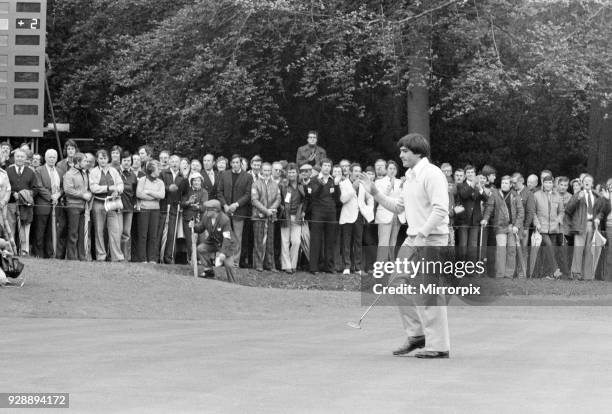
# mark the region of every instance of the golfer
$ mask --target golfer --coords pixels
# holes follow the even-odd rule
[[[359,178],[365,189],[372,194],[378,203],[389,210],[398,214],[404,212],[408,224],[407,237],[398,255],[398,259],[418,260],[422,257],[412,257],[416,247],[431,246],[441,248],[448,245],[449,203],[447,188],[447,181],[443,172],[437,167],[429,162],[430,146],[427,140],[420,134],[412,133],[401,138],[397,144],[404,167],[408,168],[400,199],[391,198],[379,192],[367,175],[361,174]],[[400,297],[404,305],[399,305],[399,310],[407,338],[404,344],[392,354],[401,355],[423,348],[420,352],[414,355],[419,358],[449,358],[450,344],[445,296],[430,296],[426,298],[414,295]]]

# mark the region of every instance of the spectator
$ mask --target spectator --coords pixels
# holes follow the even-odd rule
[[[150,263],[154,264],[158,262],[160,252],[157,239],[159,233],[158,228],[160,221],[160,200],[165,199],[165,183],[159,178],[160,172],[159,163],[156,161],[150,161],[146,163],[145,172],[145,176],[138,179],[136,194],[138,201],[140,213],[138,215],[138,231],[137,229],[138,238],[136,260],[145,263]]]
[[[445,175],[447,179],[448,182],[451,183],[453,182],[453,170],[451,164],[447,163],[443,163],[440,168]]]
[[[122,179],[124,187],[121,197],[123,208],[120,214],[120,222],[122,231],[120,244],[125,260],[129,262],[132,260],[132,227],[134,211],[134,207],[136,203],[136,197],[137,177],[132,170],[131,166],[132,158],[129,151],[123,151],[121,158],[121,163],[118,170]]]
[[[146,145],[139,147],[138,154],[140,157],[141,164],[146,166],[147,162],[153,159],[153,151],[152,147],[148,145]]]
[[[306,258],[309,262],[310,256],[310,222],[312,217],[311,206],[311,199],[312,189],[311,185],[313,168],[308,162],[299,167],[300,171],[300,181],[298,188],[304,199],[303,212],[304,210],[304,220],[301,226],[301,240],[300,247]]]
[[[602,274],[605,281],[612,281],[612,196],[612,178],[608,179],[605,187],[601,191],[601,196],[594,207],[595,216],[594,221],[594,227],[602,229],[604,237],[607,239],[607,245],[604,251],[605,253],[600,259],[603,263],[603,270]]]
[[[140,156],[137,154],[132,154],[132,163],[131,168],[132,172],[136,175],[137,179],[146,175],[142,169],[142,165]]]
[[[542,179],[542,189],[538,191],[534,194],[535,206],[535,214],[533,219],[536,230],[542,235],[542,243],[543,249],[540,249],[544,256],[545,264],[544,273],[547,279],[559,279],[563,273],[561,271],[563,258],[559,254],[559,249],[562,244],[562,236],[561,228],[564,216],[564,209],[563,202],[559,194],[553,191],[553,177],[549,175],[545,175]]]
[[[33,202],[34,193],[36,186],[36,176],[33,170],[25,166],[26,153],[21,149],[14,151],[15,163],[7,168],[7,173],[12,194],[7,207],[8,224],[11,228],[11,232],[15,238],[19,237],[19,243],[21,255],[28,255],[30,251],[30,227],[33,220]],[[24,202],[24,198],[20,195],[24,192],[29,193],[32,200],[29,206]],[[15,232],[17,224],[19,232]]]
[[[456,205],[463,207],[463,211],[454,216],[454,222],[457,227],[457,235],[458,253],[461,260],[475,260],[477,255],[478,242],[479,236],[479,224],[482,220],[481,202],[487,202],[487,196],[477,177],[476,179],[475,168],[471,165],[467,165],[464,170],[466,178],[465,181],[457,184],[457,188]],[[459,178],[462,175],[458,174]]]
[[[348,178],[350,178],[351,171],[350,173],[351,162],[350,161],[346,159],[342,159],[339,164],[340,168],[341,168],[343,177]]]
[[[69,139],[65,142],[63,151],[65,158],[57,163],[57,168],[59,172],[62,177],[73,165],[73,158],[75,154],[80,151],[76,143],[73,139]],[[36,169],[40,164],[35,167]]]
[[[527,186],[530,192],[531,191],[533,193],[538,190],[538,177],[534,174],[532,174],[528,176],[527,181]]]
[[[110,255],[112,261],[123,261],[125,259],[121,250],[121,240],[122,228],[120,220],[120,213],[115,210],[106,211],[105,206],[105,202],[108,197],[113,198],[120,197],[123,191],[123,182],[118,172],[108,164],[108,154],[106,150],[98,150],[96,155],[98,166],[92,169],[89,174],[89,180],[90,190],[94,196],[94,200],[92,209],[94,215],[93,219],[95,231],[96,261],[106,261],[107,257],[107,253],[105,245],[104,233],[105,227],[108,232]]]
[[[325,149],[317,145],[318,139],[318,133],[315,131],[309,131],[307,137],[307,144],[298,148],[296,156],[296,163],[300,166],[305,163],[309,163],[313,166],[321,166],[322,160],[327,158],[327,155]]]
[[[216,168],[219,175],[224,171],[226,170],[228,165],[228,161],[226,157],[221,156],[217,158],[216,163]]]
[[[351,165],[351,179],[344,179],[339,182],[340,198],[342,205],[339,223],[341,228],[342,240],[342,255],[344,262],[344,269],[343,274],[347,275],[351,273],[352,268],[357,275],[362,275],[362,248],[364,224],[374,220],[374,201],[372,196],[368,193],[359,182],[359,177],[362,171],[359,164],[355,163]]]
[[[536,210],[534,195],[524,184],[524,177],[519,172],[512,174],[511,182],[516,192],[520,197],[523,205],[524,213],[524,218],[523,225],[519,234],[520,247],[522,250],[522,262],[517,274],[519,278],[526,278],[528,271],[527,266],[528,252],[528,244],[530,236],[530,230],[532,226],[533,220]]]
[[[180,157],[176,155],[169,156],[169,168],[165,170],[161,170],[159,177],[164,182],[165,190],[165,197],[160,202],[160,223],[158,227],[158,232],[157,239],[160,244],[160,260],[164,263],[174,263],[175,257],[175,243],[178,211],[181,200],[181,193],[180,189],[182,181],[187,179],[188,175],[182,175],[186,173],[179,171]],[[161,252],[161,244],[164,231],[165,229],[167,235],[165,247]],[[166,230],[166,221],[168,225]]]
[[[62,258],[58,250],[59,236],[62,232],[58,229],[57,222],[60,214],[58,206],[63,195],[63,188],[62,177],[56,167],[57,153],[54,149],[48,149],[45,154],[45,165],[36,169],[36,185],[34,202],[35,228],[35,254],[39,257],[53,257]],[[53,245],[52,236],[52,220],[50,220],[53,208],[55,209],[56,217],[56,246]]]
[[[375,221],[378,226],[378,248],[376,261],[382,261],[393,260],[395,256],[395,247],[400,226],[398,215],[379,204],[376,210]],[[389,160],[386,167],[387,176],[379,180],[374,183],[380,193],[393,199],[401,199],[401,180],[397,179],[398,167],[396,161]]]
[[[169,162],[170,158],[170,152],[166,150],[161,150],[159,154],[159,165],[160,169],[162,172],[170,168]],[[181,167],[181,171],[183,167],[183,165],[182,164]]]
[[[494,189],[488,198],[487,205],[482,222],[483,227],[487,225],[491,218],[493,221],[492,226],[495,232],[496,246],[495,275],[499,278],[503,277],[512,278],[515,270],[515,258],[518,233],[522,226],[524,219],[524,212],[522,203],[518,195],[510,188],[510,176],[504,176],[501,180],[501,186],[500,190]]]
[[[254,238],[254,250],[253,265],[257,271],[263,271],[264,267],[274,272],[277,272],[274,260],[274,224],[281,199],[279,187],[272,178],[272,168],[271,164],[266,162],[261,165],[261,177],[252,184],[251,196]]]
[[[321,172],[319,176],[310,182],[310,187],[312,215],[311,240],[310,253],[310,271],[313,273],[318,273],[322,252],[323,271],[330,273],[334,273],[334,246],[335,236],[334,231],[336,220],[336,204],[338,200],[340,178],[333,179],[330,175],[332,164],[331,160],[326,158],[321,160]]]
[[[192,251],[190,222],[195,220],[196,224],[200,219],[200,215],[204,210],[204,205],[208,200],[208,192],[203,187],[203,178],[199,171],[191,174],[189,180],[184,181],[190,183],[190,187],[182,194],[181,205],[183,212],[183,230],[187,244],[187,257],[191,260]]]
[[[39,154],[33,154],[32,158],[31,167],[33,169],[35,169],[42,165],[42,156]]]
[[[387,175],[386,169],[387,165],[386,161],[382,159],[377,159],[374,165],[375,173],[376,177],[374,178],[377,180],[385,178]]]
[[[218,173],[214,171],[215,157],[211,154],[206,154],[203,158],[203,170],[202,174],[203,178],[203,188],[207,191],[209,199],[216,199],[216,192],[218,180]]]
[[[233,155],[231,161],[231,170],[225,171],[220,175],[217,192],[218,198],[225,213],[229,216],[238,245],[235,258],[235,266],[238,267],[241,251],[242,235],[245,219],[251,212],[249,211],[252,183],[253,185],[252,176],[242,169],[239,155]]]
[[[296,271],[301,240],[303,223],[305,212],[305,196],[301,190],[298,181],[298,175],[297,164],[291,162],[287,167],[287,184],[280,186],[281,194],[281,202],[279,219],[281,226],[281,269],[288,273],[292,274]]]
[[[181,157],[183,158],[177,156],[179,161],[178,162],[178,171],[180,172],[181,176],[185,177],[185,179],[187,179],[191,171],[191,167],[189,159],[185,157]],[[161,169],[162,173],[168,170],[168,168],[164,169]]]
[[[111,148],[110,155],[110,166],[114,168],[119,171],[121,168],[121,162],[122,154],[123,150],[121,146],[117,145],[115,145]]]
[[[597,194],[592,191],[593,179],[589,174],[585,174],[582,183],[583,189],[573,196],[567,204],[567,214],[571,218],[570,225],[570,231],[574,236],[574,244],[572,264],[571,268],[572,278],[580,280],[590,280],[594,279],[593,261],[593,256],[590,248],[584,248],[590,245],[593,235],[594,206],[598,198]]]
[[[77,153],[72,156],[72,167],[65,173],[63,181],[63,187],[65,195],[66,204],[67,226],[66,260],[79,260],[84,261],[88,259],[85,250],[84,216],[86,204],[92,198],[92,194],[89,190],[89,184],[87,175],[85,171],[88,165],[88,161],[83,153]]]

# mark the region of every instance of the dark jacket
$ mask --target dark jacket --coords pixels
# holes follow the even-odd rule
[[[570,218],[569,229],[571,234],[584,233],[586,232],[587,216],[587,206],[585,197],[580,197],[580,193],[573,195],[569,202],[567,203],[565,211],[567,216]],[[595,205],[597,205],[599,196],[593,191],[594,205],[594,216],[595,214]]]
[[[228,257],[232,256],[237,249],[237,240],[232,230],[229,217],[220,211],[215,223],[213,223],[209,217],[205,216],[194,227],[194,233],[202,233],[206,231],[208,233],[207,238],[199,241],[199,243],[204,243],[213,245],[217,248],[219,252],[223,253]]]
[[[121,198],[124,212],[133,212],[136,201],[136,189],[138,180],[135,173],[131,170],[124,171],[119,167],[118,172],[122,179],[124,185],[124,189]]]
[[[214,184],[212,183],[208,174],[204,169],[200,173],[203,178],[203,188],[207,191],[209,199],[217,199],[217,194],[216,194],[218,186],[219,178],[219,173],[216,171],[214,171]]]
[[[203,205],[209,198],[208,193],[205,189],[201,189],[196,191],[190,187],[189,190],[182,195],[181,206],[183,213],[183,220],[188,222],[196,217],[198,213],[204,211],[204,207]]]
[[[605,229],[607,218],[610,213],[612,208],[611,201],[601,196],[594,204],[594,218],[598,218],[600,221],[600,225],[599,229],[602,231],[606,231],[608,235],[608,244],[612,246],[612,240],[609,239],[612,235],[612,228]]]
[[[529,190],[525,185],[522,190],[518,194],[521,198],[524,210],[524,216],[523,229],[529,229],[532,225],[536,210],[535,202],[534,193]]]
[[[335,185],[333,177],[329,176],[327,183],[323,183],[318,177],[312,178],[309,185],[312,190],[310,196],[311,207],[312,211],[332,211],[337,212],[337,207],[340,202],[339,200],[340,196],[340,190],[338,185]]]
[[[484,214],[483,219],[488,221],[493,216],[492,223],[488,223],[493,226],[496,234],[507,233],[508,226],[512,224],[521,231],[524,219],[524,212],[522,203],[520,198],[516,192],[511,190],[508,196],[510,197],[511,211],[512,220],[510,220],[508,209],[505,201],[501,193],[501,190],[493,189],[490,196],[488,198]]]
[[[174,206],[180,205],[181,197],[181,193],[180,189],[182,185],[181,184],[185,179],[179,171],[175,179],[170,168],[162,171],[160,175],[160,179],[164,182],[165,192],[165,198],[160,201],[160,210],[163,214],[167,211],[167,207],[168,203]],[[173,183],[178,187],[176,191],[170,191],[170,187]]]
[[[315,166],[320,166],[322,160],[327,157],[325,149],[317,145],[315,147],[311,147],[311,146],[307,144],[298,148],[296,156],[296,162],[299,167],[306,163],[310,163],[313,167]],[[315,154],[314,161],[309,159],[313,153]]]
[[[279,218],[282,226],[288,226],[291,214],[290,210],[291,200],[298,206],[294,214],[297,221],[302,221],[302,216],[305,212],[305,198],[303,185],[299,184],[294,188],[288,184],[280,186],[281,194],[281,202]]]
[[[14,164],[8,167],[6,171],[8,176],[11,187],[11,192],[12,194],[17,193],[21,190],[26,189],[34,191],[36,186],[36,176],[34,170],[25,166],[24,167],[21,176],[17,174],[17,166]],[[15,198],[11,195],[10,202],[12,203],[16,202]]]
[[[482,215],[480,203],[482,201],[487,201],[487,196],[483,191],[482,195],[477,189],[471,187],[466,181],[457,185],[457,193],[455,199],[455,205],[460,205],[464,207],[464,211],[454,216],[454,221],[456,225],[479,226],[482,219]]]
[[[235,182],[235,185],[232,184],[232,170],[226,170],[219,176],[217,191],[217,197],[222,206],[233,204],[235,201],[239,206],[233,214],[242,218],[250,217],[252,213],[250,199],[251,201],[252,176],[243,171],[240,172]]]

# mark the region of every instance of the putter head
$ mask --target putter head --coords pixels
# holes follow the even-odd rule
[[[361,329],[361,327],[360,323],[350,322],[348,322],[347,325],[352,328],[357,329]]]

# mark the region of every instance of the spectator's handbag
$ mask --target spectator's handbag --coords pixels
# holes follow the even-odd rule
[[[110,196],[106,198],[104,204],[105,209],[107,212],[110,211],[115,211],[122,210],[123,208],[123,204],[121,198],[122,197],[116,197],[114,198]]]
[[[2,254],[0,257],[0,266],[6,275],[7,277],[14,278],[18,278],[23,271],[24,265],[18,258],[13,256],[9,254]]]

